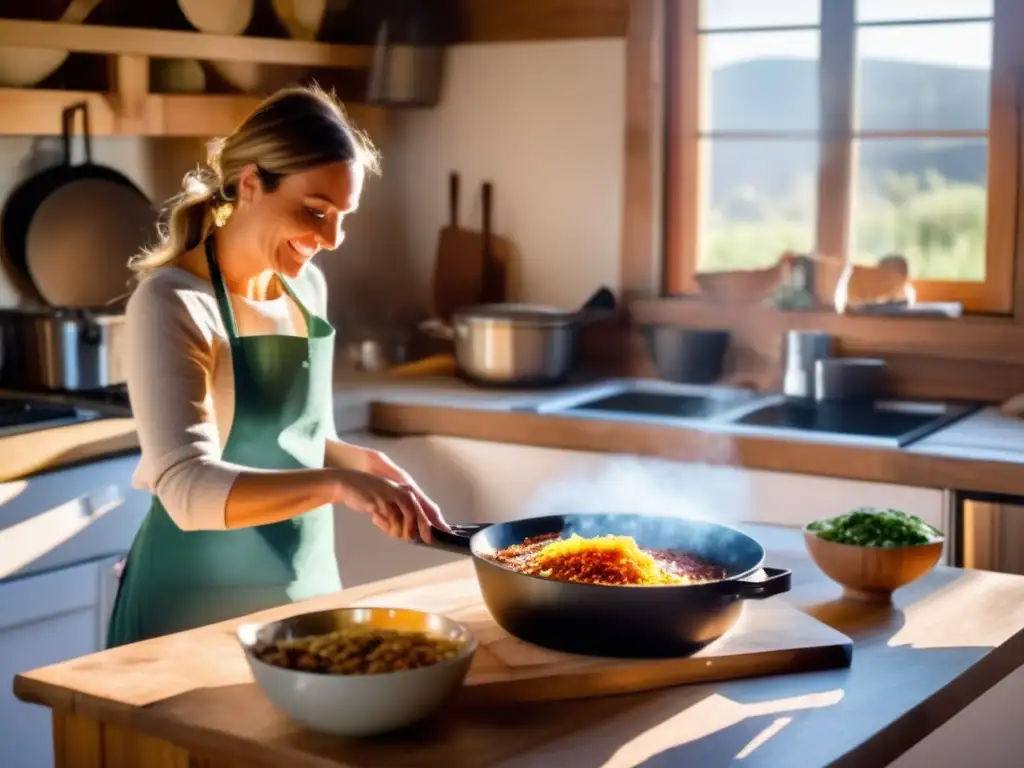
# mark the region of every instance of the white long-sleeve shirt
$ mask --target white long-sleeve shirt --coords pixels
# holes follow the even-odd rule
[[[223,445],[234,416],[234,375],[226,330],[219,312],[212,283],[177,267],[158,268],[139,284],[128,301],[126,313],[126,372],[129,394],[141,448],[141,459],[133,477],[133,484],[158,496],[171,518],[184,530],[225,529],[225,503],[234,482],[243,467],[221,460]],[[230,294],[236,325],[240,336],[271,334],[306,336],[307,330],[301,311],[286,295],[269,301],[253,301]],[[326,285],[321,271],[309,264],[303,276],[292,284],[311,313],[326,317]],[[333,414],[327,414],[330,436],[335,436]]]

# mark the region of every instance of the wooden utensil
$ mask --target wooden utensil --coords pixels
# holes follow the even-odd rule
[[[272,9],[277,18],[292,39],[311,41],[317,40],[328,12],[328,0],[272,0]],[[348,3],[342,2],[342,8]]]
[[[25,87],[38,84],[56,71],[69,56],[69,51],[49,48],[34,48],[3,46],[0,50],[0,87]],[[103,0],[70,0],[56,21],[67,24],[82,24]],[[20,8],[4,8],[4,18],[20,18]],[[27,7],[29,3],[21,2],[13,5]]]
[[[482,186],[482,232],[484,252],[484,271],[483,300],[488,303],[501,303],[510,300],[509,291],[510,271],[512,259],[512,253],[507,240],[496,236],[493,229],[493,183],[485,182]]]
[[[694,278],[703,294],[724,302],[737,303],[759,303],[772,296],[788,275],[796,258],[795,254],[785,253],[773,266],[759,269],[696,273]]]
[[[218,0],[214,2],[207,0],[178,0],[178,6],[189,23],[198,30],[205,33],[225,35],[241,35],[251,22],[254,11],[254,0]]]
[[[434,305],[436,317],[448,321],[453,312],[463,307],[479,303],[483,300],[485,261],[484,249],[481,234],[460,228],[459,223],[460,180],[457,173],[452,172],[449,177],[449,222],[440,232],[437,251],[434,280]]]

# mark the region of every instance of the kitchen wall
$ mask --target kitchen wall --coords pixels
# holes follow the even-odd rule
[[[512,239],[519,251],[519,298],[569,307],[584,300],[599,284],[618,285],[624,106],[624,43],[621,39],[460,45],[451,48],[442,104],[432,109],[390,113],[383,130],[373,135],[383,155],[383,176],[369,180],[359,213],[346,224],[347,238],[342,250],[317,259],[331,283],[331,319],[343,334],[412,321],[430,312],[430,291],[437,232],[447,219],[447,173],[456,169],[463,178],[462,224],[480,227],[480,182],[493,182],[495,231]],[[123,171],[159,202],[175,192],[184,173],[204,158],[202,141],[157,139],[94,138],[94,159]],[[5,198],[21,178],[61,158],[59,138],[0,137],[0,200]],[[0,306],[16,305],[20,294],[8,275],[0,269]]]
[[[463,203],[460,220],[468,227],[480,227],[480,182],[490,180],[494,185],[494,225],[497,232],[512,239],[520,251],[520,299],[569,306],[584,301],[599,283],[617,288],[624,130],[624,42],[620,39],[464,45],[451,48],[442,103],[434,109],[394,114],[383,149],[383,179],[369,183],[366,209],[352,220],[349,240],[340,253],[320,261],[332,282],[332,299],[336,304],[372,295],[378,306],[429,312],[431,275],[438,231],[447,219],[447,174],[454,169],[462,175]],[[371,274],[357,263],[365,258],[367,250],[375,268]],[[361,281],[353,291],[353,274]]]

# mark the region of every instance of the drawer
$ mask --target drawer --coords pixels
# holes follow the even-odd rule
[[[74,467],[0,484],[0,581],[63,567],[128,550],[150,503],[150,494],[131,488],[131,478],[138,461],[138,453],[98,460]]]

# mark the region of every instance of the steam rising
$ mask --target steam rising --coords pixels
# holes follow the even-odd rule
[[[673,516],[732,525],[750,518],[751,495],[749,482],[744,472],[730,467],[696,463],[682,463],[651,458],[615,455],[603,458],[596,467],[564,476],[543,485],[525,503],[525,517],[561,514],[612,513],[633,513],[661,516]]]

